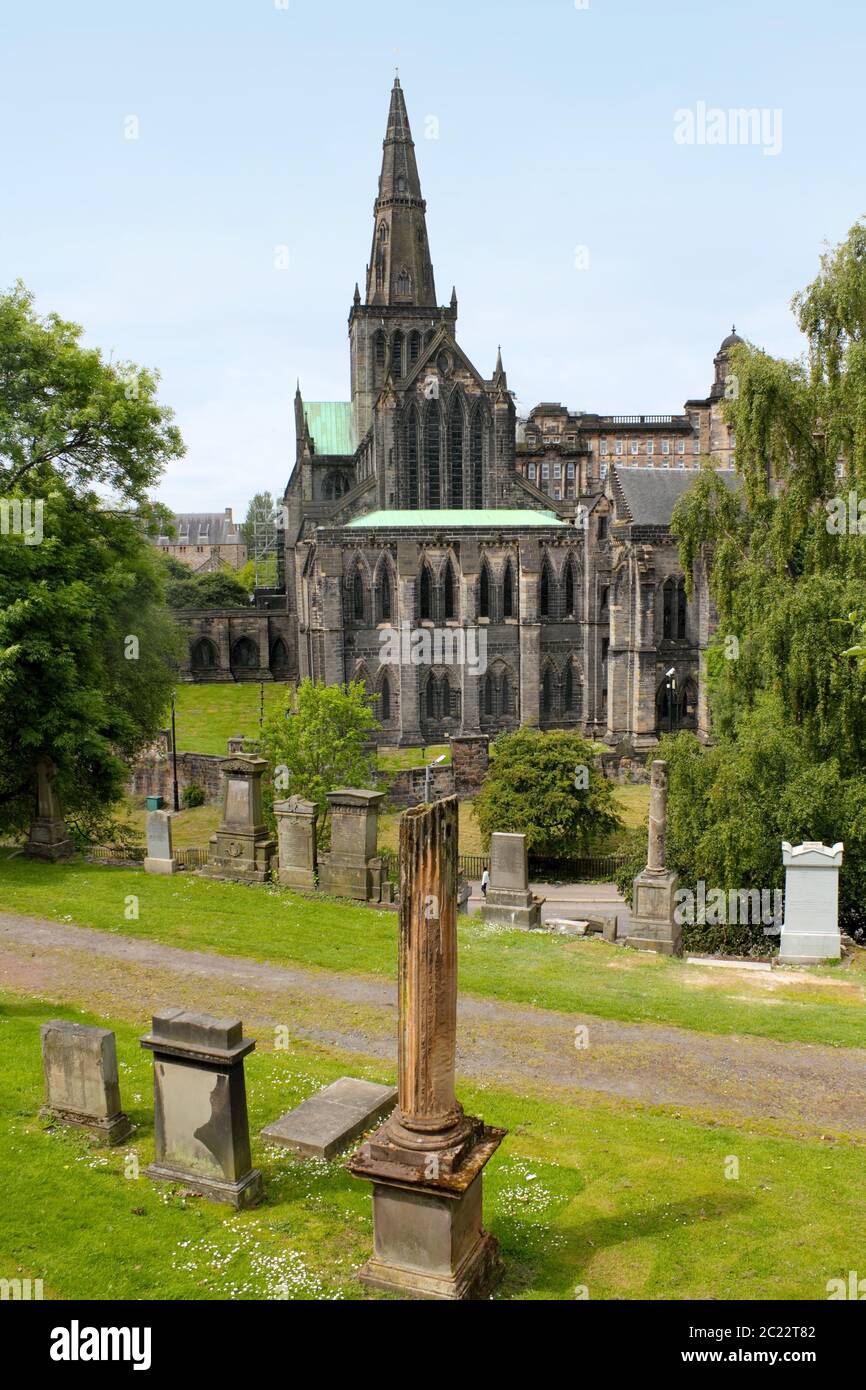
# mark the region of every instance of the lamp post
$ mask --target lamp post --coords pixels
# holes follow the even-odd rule
[[[446,760],[444,754],[433,760],[433,762],[425,765],[425,792],[424,799],[425,803],[430,803],[431,781],[431,776],[432,768]]]
[[[179,800],[177,766],[176,732],[175,707],[176,691],[172,689],[171,698],[171,740],[172,762],[173,794],[173,808],[175,812],[179,811]]]
[[[676,685],[675,668],[670,668],[666,673],[667,693],[669,717],[669,735],[673,733],[673,704],[676,693]]]

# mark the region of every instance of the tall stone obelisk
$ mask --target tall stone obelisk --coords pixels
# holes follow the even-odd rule
[[[362,1282],[406,1296],[440,1299],[482,1298],[498,1274],[498,1246],[482,1225],[482,1171],[506,1133],[464,1113],[455,1093],[457,988],[456,890],[457,884],[457,798],[453,797],[406,811],[400,821],[398,1104],[390,1118],[348,1162],[350,1172],[373,1183],[374,1255],[358,1274]]]
[[[651,769],[647,866],[633,881],[633,912],[626,945],[663,954],[678,955],[682,954],[682,925],[676,921],[675,910],[676,875],[665,868],[665,846],[667,822],[667,763],[663,760],[654,760]]]

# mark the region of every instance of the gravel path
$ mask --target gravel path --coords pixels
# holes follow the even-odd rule
[[[689,1107],[717,1120],[758,1117],[781,1130],[829,1136],[846,1134],[866,1141],[866,1051],[699,1033],[660,1025],[620,1023],[584,1014],[549,1011],[477,997],[460,996],[458,1068],[463,1075],[521,1092],[598,1093],[657,1105]],[[296,1037],[387,1060],[395,1058],[396,991],[392,981],[193,951],[43,919],[0,913],[0,988],[83,1005],[97,1013],[144,1022],[154,1009],[173,1004],[218,1014],[235,1012],[266,1047],[267,1032],[282,1024]],[[575,1029],[586,1027],[588,1047],[575,1047]]]

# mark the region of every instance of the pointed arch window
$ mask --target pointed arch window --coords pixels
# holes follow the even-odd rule
[[[492,675],[489,671],[484,677],[483,692],[483,711],[486,716],[493,716],[495,712],[495,706],[494,683]]]
[[[422,565],[419,581],[419,619],[424,620],[432,619],[432,583],[429,569],[426,563]]]
[[[355,621],[362,622],[364,619],[364,590],[363,581],[360,570],[356,568],[354,574],[352,584],[352,614]]]
[[[395,378],[402,377],[404,369],[404,339],[401,330],[396,330],[392,339],[392,371]]]
[[[440,456],[441,446],[441,430],[439,408],[436,400],[431,400],[428,404],[425,423],[425,467],[428,495],[428,506],[433,509],[439,509],[441,504]]]
[[[375,363],[377,367],[384,367],[386,351],[386,343],[384,331],[380,329],[376,333],[374,337],[374,353]]]
[[[483,421],[482,412],[480,406],[474,410],[470,432],[469,464],[470,478],[470,490],[471,504],[473,508],[483,508]]]
[[[386,673],[382,680],[380,695],[380,718],[383,723],[389,721],[391,717],[391,698],[390,679]]]
[[[419,331],[415,330],[411,334],[409,338],[409,361],[410,365],[416,363],[420,355],[421,343],[421,336]]]
[[[569,559],[566,566],[565,575],[565,614],[573,617],[575,609],[575,580],[573,564],[571,559]]]
[[[454,397],[449,414],[448,439],[448,449],[450,476],[450,507],[463,509],[463,464],[464,420],[462,404],[459,397]]]
[[[436,718],[436,682],[434,677],[431,673],[427,679],[425,706],[427,719],[432,720]]]
[[[671,639],[674,634],[674,610],[675,588],[672,582],[666,582],[663,587],[662,635],[664,639]]]
[[[418,508],[419,504],[419,432],[417,415],[413,408],[410,413],[407,424],[406,440],[407,468],[407,503],[410,508]]]
[[[391,576],[387,564],[383,563],[379,572],[376,589],[377,621],[382,622],[391,622],[393,608]]]
[[[677,588],[677,637],[681,639],[685,639],[687,634],[687,600],[684,579],[680,579]]]
[[[553,706],[553,682],[550,668],[546,667],[544,672],[542,681],[541,700],[542,715],[550,716]]]
[[[540,582],[539,608],[541,617],[547,617],[551,615],[552,581],[548,562],[545,558],[542,567]]]
[[[490,590],[491,586],[489,569],[485,558],[482,564],[479,585],[479,616],[484,617],[490,617]]]
[[[500,688],[500,711],[503,715],[507,715],[513,712],[512,705],[512,692],[511,683],[507,671],[503,671]]]
[[[396,280],[396,292],[398,296],[407,297],[411,294],[411,278],[407,270],[404,267],[399,273]]]
[[[449,557],[445,569],[443,591],[443,615],[446,620],[454,620],[457,615],[457,583],[451,559]]]
[[[510,558],[506,563],[503,580],[503,616],[506,618],[511,618],[515,616],[514,609],[514,583],[512,565]]]

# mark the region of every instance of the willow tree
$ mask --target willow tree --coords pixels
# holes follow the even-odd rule
[[[673,513],[682,566],[691,583],[695,563],[703,563],[719,617],[718,636],[708,655],[709,685],[717,729],[731,734],[762,692],[778,699],[783,718],[815,758],[837,755],[845,769],[866,769],[866,672],[850,654],[866,614],[866,227],[857,222],[843,243],[822,257],[818,278],[793,299],[792,308],[808,344],[801,360],[776,359],[746,343],[731,352],[730,398],[724,404],[727,422],[735,430],[738,488],[731,492],[708,466]]]

